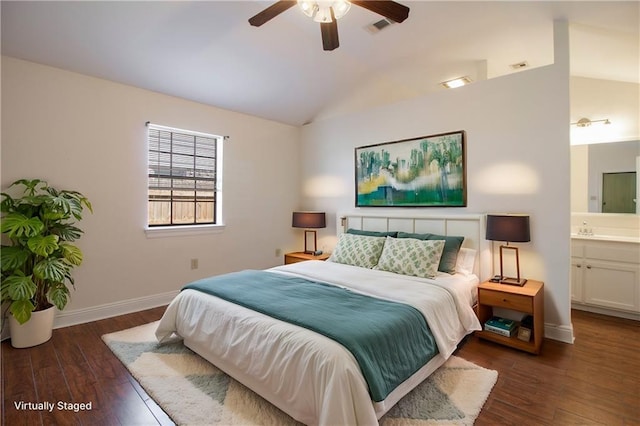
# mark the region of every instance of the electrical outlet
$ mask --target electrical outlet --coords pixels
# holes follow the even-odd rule
[[[275,251],[275,257],[281,257],[282,255],[282,249],[278,248],[276,248]]]
[[[192,260],[191,258],[190,265],[192,270],[198,269],[198,260],[197,258],[193,258]]]

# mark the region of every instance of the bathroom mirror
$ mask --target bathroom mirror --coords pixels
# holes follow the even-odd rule
[[[571,146],[571,211],[576,212],[605,213],[622,213],[639,214],[638,201],[640,185],[640,140],[634,141],[580,145]]]

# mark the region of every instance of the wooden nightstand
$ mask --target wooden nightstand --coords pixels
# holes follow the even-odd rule
[[[536,354],[538,354],[544,337],[544,283],[530,279],[523,287],[490,282],[483,282],[478,287],[478,297],[477,312],[479,320],[482,325],[493,316],[493,308],[498,307],[529,314],[533,317],[532,335],[529,341],[519,340],[517,336],[509,337],[502,336],[485,330],[476,332],[480,338],[492,341],[521,350]]]
[[[310,254],[306,254],[302,252],[292,252],[290,253],[286,253],[284,257],[285,264],[290,264],[310,260],[319,260],[323,261],[329,258],[331,254],[324,253],[320,255],[316,256]]]

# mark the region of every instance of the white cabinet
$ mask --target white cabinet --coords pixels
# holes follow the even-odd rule
[[[585,310],[640,320],[640,244],[624,242],[581,239],[572,239],[571,295],[573,308]]]
[[[583,260],[584,259],[572,256],[571,263],[571,300],[574,302],[579,302],[583,301],[583,264]]]

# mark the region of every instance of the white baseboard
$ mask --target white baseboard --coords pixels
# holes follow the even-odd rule
[[[112,317],[153,308],[160,306],[166,305],[174,299],[178,293],[178,290],[170,292],[110,303],[88,308],[73,310],[65,310],[61,312],[57,312],[54,322],[54,328],[60,328],[80,324]]]
[[[544,329],[544,337],[566,343],[573,344],[575,339],[574,338],[573,329],[572,325],[564,326],[566,325],[545,324]]]

